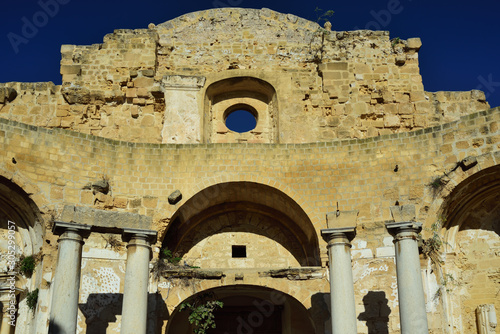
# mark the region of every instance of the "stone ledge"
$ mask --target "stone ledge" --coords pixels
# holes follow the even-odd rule
[[[319,279],[323,278],[323,268],[319,267],[302,267],[300,268],[291,268],[271,270],[263,272],[259,272],[259,276],[263,277],[282,278],[286,278],[289,280],[300,280]]]
[[[66,204],[61,215],[60,220],[67,222],[93,226],[93,227],[109,229],[132,229],[151,230],[152,226],[152,217],[126,212],[108,211],[95,209],[87,207],[79,207]]]
[[[194,279],[192,278],[201,279],[220,279],[226,276],[222,271],[214,270],[195,269],[187,268],[189,269],[183,268],[177,269],[166,269],[161,272],[161,276],[167,278],[183,278]]]

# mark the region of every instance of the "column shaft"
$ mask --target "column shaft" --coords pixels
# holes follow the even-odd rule
[[[399,301],[400,325],[402,334],[428,334],[428,328],[425,299],[423,288],[420,266],[420,262],[417,241],[418,233],[421,229],[421,223],[396,223],[394,224],[386,224],[389,230],[394,237],[396,260],[396,265]]]
[[[328,244],[330,279],[330,286],[332,334],[357,334],[357,324],[355,304],[353,280],[350,249],[351,247],[350,241],[354,236],[354,228],[350,229],[337,229],[330,229],[322,230],[323,237],[327,236]]]
[[[10,324],[11,320],[8,309],[7,308],[9,304],[9,300],[6,300],[2,310],[2,318],[0,326],[0,334],[11,334],[12,330],[11,331],[12,327]]]
[[[147,327],[148,286],[149,278],[149,264],[151,249],[147,236],[143,235],[133,235],[128,245],[126,270],[124,288],[124,292],[122,312],[121,329],[121,334],[145,334]]]
[[[50,316],[49,333],[54,334],[72,334],[76,333],[77,325],[78,306],[81,266],[83,238],[76,230],[67,229],[59,239],[59,244],[58,257],[54,281],[52,302]]]

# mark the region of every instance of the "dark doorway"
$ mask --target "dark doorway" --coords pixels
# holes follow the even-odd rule
[[[264,311],[254,306],[231,306],[215,312],[215,317],[217,324],[217,328],[208,331],[208,334],[240,334],[244,333],[261,334],[282,334],[282,307],[274,306],[271,313],[270,309]]]

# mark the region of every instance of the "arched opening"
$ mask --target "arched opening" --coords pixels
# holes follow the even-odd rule
[[[29,332],[33,315],[27,306],[26,298],[28,293],[34,290],[37,271],[41,269],[41,264],[37,263],[32,277],[30,272],[17,273],[22,258],[34,255],[39,252],[42,246],[42,236],[43,232],[39,210],[23,189],[9,180],[0,176],[0,287],[0,300],[9,303],[11,294],[9,281],[15,274],[15,291],[17,304],[16,331]]]
[[[201,292],[189,298],[185,302],[192,303],[208,295],[210,299],[221,301],[225,305],[214,313],[216,328],[208,331],[209,334],[237,333],[272,334],[311,334],[316,333],[310,314],[304,306],[292,296],[273,289],[263,287],[247,285],[237,285],[233,286],[221,287]],[[193,332],[188,320],[188,311],[180,311],[178,306],[170,317],[165,334],[189,334]]]
[[[278,141],[277,133],[278,129],[278,119],[276,91],[272,85],[260,79],[251,77],[234,77],[215,82],[208,86],[205,95],[204,134],[207,142],[219,143],[228,142],[240,142],[273,143]],[[243,124],[245,129],[241,130],[237,127],[232,127],[232,118]]]
[[[448,228],[447,237],[448,246],[454,247],[456,243],[456,236],[458,231],[477,230],[484,230],[500,236],[500,207],[499,203],[500,191],[500,166],[495,166],[485,169],[469,177],[456,186],[447,198],[443,206],[444,227]]]
[[[450,259],[446,263],[448,289],[454,290],[449,294],[455,299],[454,304],[459,306],[456,311],[462,319],[462,332],[476,332],[475,317],[475,310],[479,304],[494,304],[497,310],[500,309],[500,300],[498,296],[500,290],[500,166],[494,166],[480,171],[461,182],[450,194],[445,202],[443,213],[446,231],[446,242],[445,247],[450,255]]]
[[[203,268],[283,268],[303,266],[320,266],[320,261],[317,234],[308,216],[293,199],[277,189],[261,184],[250,182],[229,182],[209,187],[198,193],[186,202],[174,215],[164,238],[163,246],[175,253],[190,265]],[[233,256],[233,246],[245,246],[245,256]]]

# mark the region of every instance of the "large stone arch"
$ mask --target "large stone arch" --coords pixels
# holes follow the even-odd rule
[[[267,247],[277,247],[273,251],[282,252],[288,251],[281,257],[291,255],[296,261],[295,266],[320,266],[320,259],[317,233],[309,217],[295,201],[283,192],[273,187],[264,184],[253,182],[224,182],[207,187],[195,194],[180,207],[173,215],[162,245],[183,256],[207,238],[223,236],[229,241],[237,241],[231,240],[230,234],[244,233],[243,237],[252,235],[256,237],[256,243],[262,243],[262,251]],[[267,254],[267,258],[272,258],[273,250],[268,249],[272,254]],[[293,266],[292,261],[284,267]],[[263,267],[261,263],[256,267]]]
[[[449,172],[443,175],[438,175],[443,178],[445,184],[436,189],[431,189],[432,187],[428,184],[429,191],[432,192],[432,196],[428,196],[428,200],[423,202],[422,209],[426,211],[426,217],[424,223],[424,229],[431,229],[432,224],[440,220],[445,220],[444,225],[450,226],[450,212],[453,211],[451,203],[458,203],[457,201],[460,197],[460,189],[473,180],[476,174],[482,175],[482,171],[499,165],[494,157],[498,154],[493,153],[489,153],[471,158],[469,166],[464,168],[463,162],[459,163]]]
[[[22,241],[18,246],[22,254],[26,256],[35,254],[40,251],[43,244],[43,237],[42,218],[39,210],[37,206],[27,193],[18,185],[4,177],[0,176],[0,221],[2,228],[8,229],[8,220],[14,223]],[[8,239],[2,239],[3,242]]]
[[[12,273],[12,261],[18,265],[23,257],[34,256],[41,251],[43,243],[43,233],[42,218],[38,207],[25,190],[12,181],[0,175],[0,262],[1,290],[0,297],[4,306],[9,304],[11,291],[4,288],[6,282],[15,276],[16,304],[17,313],[15,333],[30,333],[35,327],[32,318],[32,313],[27,306],[26,299],[28,293],[38,287],[41,280],[41,271],[42,265],[38,261],[33,275],[18,273],[17,269]]]
[[[463,175],[467,175],[460,182],[455,185],[444,200],[441,209],[444,232],[444,248],[446,252],[443,278],[441,283],[447,286],[448,297],[447,304],[451,309],[448,315],[450,319],[461,319],[460,325],[454,324],[455,328],[462,332],[475,332],[476,328],[475,309],[482,304],[494,304],[498,311],[500,307],[500,300],[498,296],[500,289],[500,164],[485,168],[478,168],[472,172]]]
[[[302,303],[287,293],[266,287],[241,284],[208,289],[193,295],[182,302],[192,303],[197,300],[204,301],[203,297],[210,299],[222,301],[225,307],[215,313],[215,320],[218,327],[208,333],[225,333],[229,331],[241,333],[301,334],[319,333],[316,329],[310,313]],[[193,333],[187,319],[189,312],[180,312],[178,306],[170,315],[165,334],[184,334]]]

